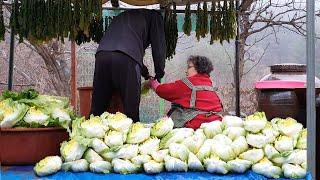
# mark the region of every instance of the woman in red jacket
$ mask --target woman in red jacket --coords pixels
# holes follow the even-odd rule
[[[208,58],[201,56],[190,56],[187,61],[188,66],[187,68],[186,75],[187,77],[177,81],[171,83],[159,84],[159,82],[155,80],[150,80],[150,86],[160,97],[169,101],[172,103],[171,109],[169,110],[168,115],[173,119],[175,127],[186,127],[195,129],[199,128],[202,123],[209,122],[216,120],[220,120],[223,118],[220,114],[223,108],[220,100],[213,87],[213,84],[210,78],[210,73],[213,69],[213,66],[211,62]]]

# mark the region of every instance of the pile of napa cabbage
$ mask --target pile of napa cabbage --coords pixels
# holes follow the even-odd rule
[[[60,170],[76,172],[90,171],[97,173],[118,173],[125,174],[142,172],[150,174],[166,171],[171,172],[206,171],[210,173],[224,174],[231,173],[243,173],[250,169],[256,173],[263,175],[269,178],[302,178],[306,176],[306,155],[307,131],[302,125],[292,118],[283,119],[277,118],[268,121],[263,112],[257,112],[243,119],[235,116],[225,116],[222,121],[216,121],[202,124],[200,128],[196,130],[188,128],[179,128],[173,129],[173,122],[171,118],[161,118],[153,124],[134,123],[131,119],[120,113],[112,114],[106,112],[100,116],[92,116],[87,120],[80,118],[73,121],[71,139],[62,143],[60,150],[62,157],[54,156],[48,157],[38,163],[34,169],[37,175],[41,176],[54,173]]]

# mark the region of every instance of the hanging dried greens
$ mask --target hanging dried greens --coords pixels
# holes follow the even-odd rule
[[[210,44],[213,44],[213,42],[219,39],[218,33],[217,18],[216,6],[216,2],[212,1],[211,11],[210,16],[210,33],[211,37],[210,40]]]
[[[204,38],[209,31],[208,22],[208,12],[207,7],[207,3],[206,0],[203,4],[202,19],[202,31],[201,36]]]
[[[18,22],[19,6],[20,6],[17,0],[15,0],[13,3],[15,4],[12,6],[12,10],[10,18],[10,27],[14,29],[15,30],[15,34],[17,34],[17,31],[18,33],[20,29],[19,20]]]
[[[222,11],[221,16],[222,22],[221,20],[222,24],[221,32],[220,43],[222,44],[224,40],[227,40],[228,27],[227,26],[229,20],[228,19],[227,11],[228,9],[227,0],[224,0],[223,3]]]
[[[4,40],[5,32],[4,19],[3,14],[3,10],[2,8],[3,4],[3,0],[0,0],[0,41]]]
[[[178,37],[178,31],[177,16],[176,7],[176,3],[173,3],[173,11],[172,28],[174,36],[173,35],[174,40],[173,43],[174,55],[175,53]]]
[[[196,26],[196,36],[198,41],[200,40],[201,32],[201,21],[202,23],[201,18],[202,20],[201,15],[201,9],[200,4],[199,2],[197,6],[197,10],[196,17],[197,15]]]
[[[32,41],[40,43],[45,40],[44,30],[46,25],[46,14],[45,1],[40,1],[35,1],[34,4],[35,4],[34,7],[35,10],[33,18],[33,26],[38,28],[32,28],[31,34],[29,34],[29,39],[33,40]],[[60,30],[61,29],[63,28],[59,26]],[[62,6],[61,4],[60,6]],[[23,30],[22,28],[21,30]]]
[[[81,45],[83,43],[90,42],[91,39],[86,36],[83,31],[79,31],[77,32],[77,36],[76,36],[74,41],[75,41],[77,45]]]
[[[165,25],[165,30],[166,48],[166,58],[167,58],[171,59],[175,53],[175,52],[178,36],[177,21],[176,6],[174,2],[173,5],[173,9],[172,11],[170,7],[167,7],[165,10],[165,17],[164,21]]]
[[[227,29],[228,33],[227,38],[228,43],[230,39],[234,39],[236,35],[236,14],[234,1],[230,1],[229,4],[229,6],[227,14],[228,18]]]
[[[186,35],[190,36],[192,29],[191,14],[190,5],[190,1],[188,1],[187,5],[186,3],[185,15],[184,19],[183,30]]]
[[[223,29],[222,14],[223,14],[221,4],[220,2],[216,3],[218,4],[217,9],[217,17],[216,15],[217,22],[216,20],[217,26],[217,32],[218,40],[219,38],[221,45],[223,41],[222,36],[223,38],[223,32],[224,34]]]
[[[21,39],[25,38],[34,42],[39,43],[46,42],[54,38],[62,41],[63,42],[65,38],[69,37],[70,40],[77,40],[78,43],[86,42],[90,40],[98,41],[99,37],[103,32],[103,28],[101,28],[102,10],[101,4],[101,0],[32,0],[18,1],[16,0],[14,4],[15,10],[13,11],[10,25],[15,28],[16,35],[17,33]]]
[[[103,36],[103,20],[102,18],[98,21],[95,20],[92,24],[91,22],[90,29],[90,36],[93,41],[99,43],[101,39]]]

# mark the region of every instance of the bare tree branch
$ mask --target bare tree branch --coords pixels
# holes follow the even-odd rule
[[[234,71],[234,67],[232,63],[232,59],[230,55],[227,51],[225,47],[226,46],[222,46],[224,50],[228,57],[230,66],[231,66],[232,72]]]
[[[257,62],[247,71],[243,73],[243,76],[249,73],[252,69],[258,65],[264,56],[266,51],[270,44],[269,42],[266,47],[265,47],[263,52]]]

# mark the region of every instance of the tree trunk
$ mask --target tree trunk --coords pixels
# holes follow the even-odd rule
[[[244,12],[249,10],[251,6],[254,1],[250,0],[246,0],[248,1],[244,1],[241,5],[239,18],[240,22],[239,26],[240,30],[239,41],[240,39],[239,48],[239,69],[240,86],[241,88],[241,83],[244,73],[245,59],[245,55],[246,49],[245,51],[246,41],[249,35],[249,28],[251,28],[249,18],[249,14]],[[234,85],[235,87],[236,79],[235,81],[236,75],[234,70]]]
[[[69,84],[70,74],[68,74],[69,70],[67,64],[64,59],[59,61],[59,59],[55,54],[51,52],[50,48],[49,48],[44,45],[39,45],[32,42],[30,42],[35,48],[37,53],[41,56],[45,63],[48,71],[52,86],[53,86],[56,95],[69,97],[70,95],[70,88]]]
[[[239,67],[239,73],[240,79],[239,77],[240,85],[244,74],[245,58],[245,43],[246,39],[240,39],[240,45],[239,49],[240,49],[239,51],[240,55],[239,53],[240,58]]]
[[[248,26],[249,24],[249,15],[245,13],[244,12],[249,9],[253,1],[249,0],[250,1],[244,1],[242,5],[241,6],[240,14],[239,19],[240,17],[240,22],[239,26],[240,30],[239,41],[240,41],[239,46],[239,80],[240,96],[241,94],[241,85],[242,79],[244,75],[245,59],[245,55],[246,51],[245,49],[246,43],[245,43],[248,37],[248,34],[250,26]],[[234,70],[233,72],[234,82],[232,85],[233,90],[234,88],[233,94],[235,94],[236,76],[238,76]],[[235,98],[232,98],[232,104],[235,105]],[[232,107],[235,109],[235,106]],[[241,107],[241,102],[240,105]]]

